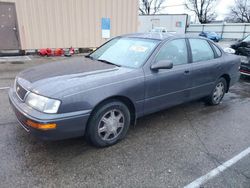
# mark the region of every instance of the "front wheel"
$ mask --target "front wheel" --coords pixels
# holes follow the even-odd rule
[[[119,101],[109,101],[97,108],[94,112],[88,124],[86,135],[89,141],[95,146],[100,147],[104,147],[112,145],[116,143],[123,138],[124,138],[128,130],[130,123],[130,112],[127,106],[121,102]]]
[[[211,105],[216,105],[220,104],[220,103],[224,96],[226,91],[227,85],[227,83],[225,79],[224,78],[220,78],[216,83],[214,88],[211,94],[207,98],[206,102]]]

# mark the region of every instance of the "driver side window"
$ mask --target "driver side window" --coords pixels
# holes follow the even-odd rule
[[[187,48],[186,44],[185,39],[175,39],[163,45],[160,50],[156,57],[156,62],[163,60],[169,60],[173,63],[174,67],[176,65],[187,64],[188,62],[187,52]]]

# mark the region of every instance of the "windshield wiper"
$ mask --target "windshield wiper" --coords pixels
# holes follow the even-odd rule
[[[86,55],[85,58],[88,58],[92,60],[95,60],[92,56],[88,55]]]
[[[97,59],[97,61],[104,62],[104,63],[114,65],[120,67],[120,65],[118,65],[107,60],[101,59]]]

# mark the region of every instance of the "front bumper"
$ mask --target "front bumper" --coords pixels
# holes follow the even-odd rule
[[[241,63],[240,69],[240,73],[243,75],[250,76],[250,64],[248,63],[249,64]]]
[[[75,112],[60,114],[46,114],[35,110],[28,106],[18,98],[16,94],[13,89],[9,89],[9,100],[15,114],[20,125],[29,133],[41,139],[46,140],[58,140],[76,137],[83,136],[85,132],[85,130],[90,113],[91,110],[87,110]],[[27,125],[27,120],[30,120],[34,122],[42,124],[53,123],[57,125],[56,129],[44,130],[36,129]]]

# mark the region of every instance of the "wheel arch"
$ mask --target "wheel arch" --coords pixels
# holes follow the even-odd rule
[[[95,112],[100,106],[105,105],[105,104],[110,102],[113,101],[119,101],[125,104],[128,108],[130,112],[131,116],[131,123],[129,124],[135,125],[136,121],[136,111],[135,106],[131,99],[125,96],[117,95],[116,96],[112,96],[104,99],[97,104],[93,109],[90,114],[90,119],[89,117],[88,123]]]
[[[229,90],[231,78],[230,77],[228,74],[224,74],[220,76],[220,78],[224,78],[226,80],[227,84],[226,92],[230,91]]]

